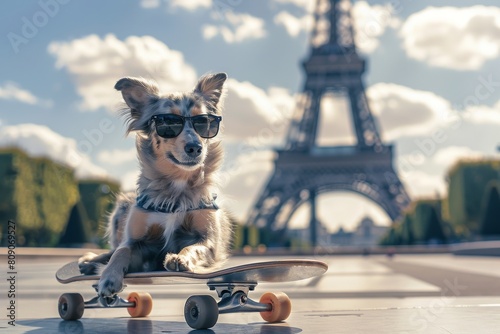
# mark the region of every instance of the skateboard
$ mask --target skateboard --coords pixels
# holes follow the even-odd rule
[[[212,327],[217,323],[219,314],[239,312],[260,312],[261,317],[268,322],[279,322],[285,320],[291,314],[291,302],[287,295],[282,292],[275,293],[269,292],[263,294],[258,302],[248,297],[249,291],[253,291],[259,282],[273,282],[277,283],[300,280],[319,276],[326,272],[328,266],[323,262],[312,260],[282,260],[252,263],[223,269],[209,273],[177,272],[160,271],[131,273],[124,276],[124,288],[128,285],[147,285],[196,284],[205,283],[210,290],[215,290],[220,299],[218,303],[211,295],[196,295],[188,297],[184,309],[184,316],[187,323],[193,329],[204,329]],[[58,303],[58,309],[60,317],[65,320],[76,320],[82,318],[85,308],[126,308],[131,317],[144,317],[150,314],[153,304],[151,294],[144,292],[131,292],[125,300],[116,294],[111,297],[103,297],[98,295],[85,302],[80,293],[65,293],[60,296]],[[80,273],[77,261],[66,264],[56,272],[56,279],[61,283],[65,284],[79,282],[90,284],[97,291],[97,286],[100,276],[96,275],[84,275]]]

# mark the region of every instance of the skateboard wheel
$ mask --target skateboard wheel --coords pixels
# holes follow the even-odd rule
[[[65,293],[60,296],[58,303],[58,309],[60,317],[64,320],[77,320],[81,318],[84,312],[85,307],[84,302],[82,295],[75,293]]]
[[[197,296],[192,296],[188,298],[185,304],[184,310],[184,314],[186,322],[191,328],[196,329],[205,329],[213,327],[216,323],[218,319],[219,311],[217,303],[214,298],[208,295],[199,295]]]
[[[136,306],[132,307],[128,307],[127,310],[131,317],[135,318],[140,317],[146,317],[151,313],[153,305],[153,301],[151,295],[145,292],[131,292],[126,299],[130,302],[134,302]]]
[[[289,298],[285,293],[281,292],[275,293],[268,292],[262,295],[259,302],[263,304],[271,304],[271,310],[269,311],[260,312],[261,317],[266,321],[271,323],[283,321],[283,320],[287,319],[291,312],[291,302]]]

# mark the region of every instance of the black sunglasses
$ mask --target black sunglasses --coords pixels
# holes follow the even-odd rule
[[[165,138],[175,138],[183,131],[186,120],[191,122],[191,124],[196,132],[203,138],[213,138],[218,134],[220,122],[223,118],[217,115],[207,114],[199,115],[191,117],[186,117],[175,114],[162,114],[158,115],[154,115],[151,119],[155,124],[156,131],[159,136]]]

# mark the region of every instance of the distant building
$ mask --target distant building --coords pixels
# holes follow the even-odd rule
[[[376,225],[371,218],[365,216],[361,221],[357,228],[353,234],[352,246],[369,247],[376,246],[382,238],[388,231],[388,227]]]
[[[330,235],[327,229],[324,224],[317,220],[317,239],[318,245],[330,245]],[[310,231],[309,227],[301,229],[289,229],[287,233],[288,237],[301,240],[310,240]]]
[[[372,219],[368,217],[364,217],[353,232],[346,232],[342,226],[334,233],[330,234],[324,224],[318,221],[318,245],[328,246],[329,245],[333,246],[368,247],[372,247],[377,246],[382,238],[388,231],[389,227],[376,225]],[[310,228],[306,228],[302,229],[291,229],[287,232],[289,237],[301,240],[310,240],[309,236]]]
[[[388,227],[376,225],[371,218],[365,216],[353,232],[346,232],[341,226],[336,233],[331,234],[330,239],[332,244],[336,246],[343,246],[366,247],[373,247],[377,245],[383,236],[387,233]]]
[[[332,245],[339,246],[351,246],[353,233],[351,232],[346,232],[343,227],[340,227],[337,232],[330,235],[330,240]]]

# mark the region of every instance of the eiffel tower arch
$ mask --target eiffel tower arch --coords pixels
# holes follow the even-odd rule
[[[288,229],[288,222],[296,210],[306,202],[310,202],[311,210],[309,226],[312,246],[317,244],[316,198],[319,194],[336,191],[348,191],[357,193],[377,203],[393,221],[397,219],[410,200],[393,167],[393,147],[382,142],[381,137],[367,100],[362,76],[366,68],[366,61],[358,55],[354,39],[353,24],[350,12],[351,5],[349,0],[318,0],[315,12],[315,24],[311,36],[309,57],[302,63],[306,75],[303,89],[291,121],[284,148],[276,151],[275,170],[251,210],[247,223],[276,230]],[[318,127],[320,120],[320,106],[322,98],[331,92],[344,94],[350,107],[350,113],[356,141],[355,145],[322,147],[317,145]]]

